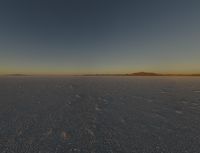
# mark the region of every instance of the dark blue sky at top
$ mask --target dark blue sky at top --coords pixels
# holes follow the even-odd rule
[[[140,70],[155,71],[185,71],[198,71],[198,67],[200,63],[197,58],[200,54],[199,39],[200,41],[200,2],[192,0],[164,0],[133,0],[131,1],[121,0],[27,0],[2,0],[0,3],[0,66],[3,72],[8,72],[59,73],[97,73],[128,72]]]

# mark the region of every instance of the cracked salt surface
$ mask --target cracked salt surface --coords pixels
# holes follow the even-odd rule
[[[78,77],[56,78],[27,78],[13,77],[11,78],[0,78],[0,152],[5,153],[63,153],[67,152],[72,153],[161,153],[175,153],[179,152],[200,153],[200,97],[199,93],[200,85],[200,78],[156,77]]]

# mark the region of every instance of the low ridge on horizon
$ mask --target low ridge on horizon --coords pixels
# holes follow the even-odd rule
[[[105,74],[107,73],[103,74],[104,73],[100,74],[75,74],[77,75],[73,74],[57,74],[56,75],[60,76],[58,75],[74,76],[200,76],[200,73],[189,73],[191,74],[187,73],[188,74],[184,73],[162,73],[150,72],[146,72],[143,71],[139,72],[129,73],[123,74],[125,73],[113,74],[115,73],[111,74]],[[18,73],[16,74],[5,74],[2,76],[20,76],[18,77],[23,76],[46,76],[46,75],[50,76],[54,76],[55,74],[39,74],[41,75],[37,74],[26,74]]]

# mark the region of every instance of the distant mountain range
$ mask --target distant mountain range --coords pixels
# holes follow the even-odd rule
[[[200,76],[200,74],[163,74],[159,73],[147,72],[138,72],[136,73],[128,74],[128,76]]]
[[[123,74],[93,74],[83,75],[86,76],[200,76],[200,74],[165,74],[150,72],[135,72],[137,73]]]
[[[164,74],[160,73],[148,72],[135,72],[137,73],[122,74],[92,74],[76,75],[72,75],[75,76],[200,76],[200,72],[199,74]],[[24,76],[31,76],[33,75],[21,74],[8,74],[4,76],[13,76],[17,77]]]
[[[129,76],[162,76],[163,74],[156,73],[150,72],[139,72],[135,73],[127,74]]]

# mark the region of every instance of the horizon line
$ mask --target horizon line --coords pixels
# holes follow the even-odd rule
[[[163,73],[151,72],[139,71],[141,72],[125,73],[90,73],[74,74],[66,74],[62,73],[58,74],[53,73],[45,74],[38,74],[34,73],[36,74],[24,73],[14,73],[0,74],[0,76],[200,76],[200,72],[198,73]]]

